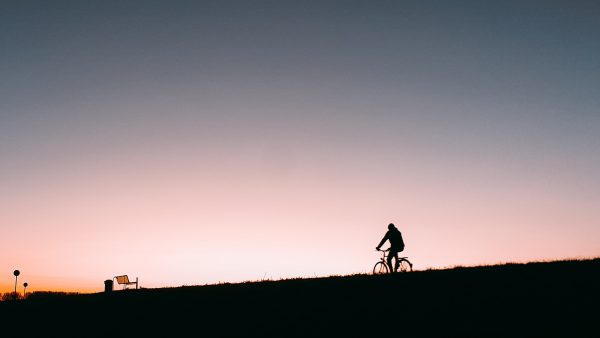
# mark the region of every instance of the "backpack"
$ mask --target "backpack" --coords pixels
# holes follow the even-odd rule
[[[403,251],[405,248],[405,246],[402,235],[399,231],[399,251]]]
[[[395,230],[396,234],[394,234],[393,247],[398,249],[399,251],[399,252],[404,250],[405,246],[401,232],[399,230]],[[392,243],[392,240],[389,241]]]

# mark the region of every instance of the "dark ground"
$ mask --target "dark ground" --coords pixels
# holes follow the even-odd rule
[[[98,294],[39,298],[22,301],[0,302],[0,316],[5,337],[31,336],[48,337],[73,336],[87,337],[94,336],[133,337],[149,336],[234,337],[339,337],[352,336],[375,337],[600,337],[600,259],[580,261],[569,261],[440,270],[381,276],[359,275],[355,276],[159,289],[116,291],[111,295]]]

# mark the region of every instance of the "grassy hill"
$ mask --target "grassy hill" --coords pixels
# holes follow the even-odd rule
[[[0,303],[0,313],[5,328],[13,327],[24,336],[161,336],[185,335],[203,337],[315,337],[319,336],[410,337],[598,337],[600,312],[600,259],[505,265],[425,271],[381,276],[359,275],[352,276],[174,288],[118,291],[111,295],[97,294],[41,298],[22,301]]]

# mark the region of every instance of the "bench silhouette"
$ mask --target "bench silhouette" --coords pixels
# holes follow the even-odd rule
[[[128,275],[122,275],[120,276],[116,276],[112,279],[116,279],[118,284],[123,285],[123,289],[127,289],[125,288],[129,285],[135,285],[137,290],[138,288],[138,280],[137,276],[135,282],[130,281]]]

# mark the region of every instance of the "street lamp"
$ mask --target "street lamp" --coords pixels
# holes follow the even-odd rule
[[[23,285],[24,289],[24,294],[23,298],[27,297],[26,296],[26,288],[28,287],[28,283],[26,281]]]
[[[14,297],[16,300],[17,296],[17,284],[18,276],[20,275],[20,271],[19,270],[15,270],[13,273],[15,277],[15,286]]]

